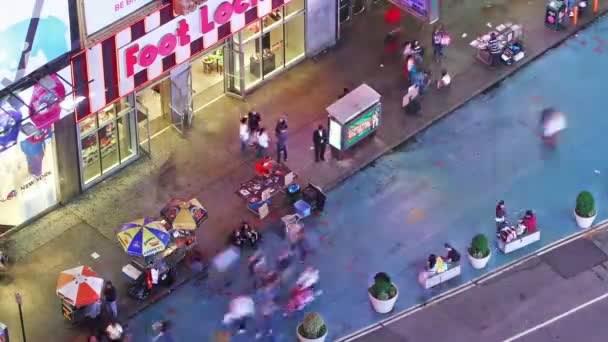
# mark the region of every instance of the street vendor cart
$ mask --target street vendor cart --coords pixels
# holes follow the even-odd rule
[[[503,63],[509,65],[522,59],[525,55],[523,48],[523,29],[521,25],[514,24],[509,22],[497,26],[491,31],[487,32],[473,40],[470,44],[470,46],[476,49],[476,59],[482,63],[488,65],[492,65],[492,57],[487,48],[492,33],[495,33],[499,47],[502,52],[500,57]]]
[[[341,159],[343,152],[354,146],[368,136],[373,135],[380,125],[382,106],[380,100],[382,96],[367,84],[362,84],[326,108],[329,115],[329,144],[335,157]]]
[[[103,288],[104,280],[88,266],[81,266],[60,272],[56,286],[56,294],[61,300],[62,313],[65,319],[73,323],[77,323],[87,318],[96,318],[101,312],[101,293]]]

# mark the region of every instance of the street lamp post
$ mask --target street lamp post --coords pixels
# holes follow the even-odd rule
[[[22,333],[23,342],[26,342],[26,336],[25,332],[23,316],[22,307],[23,300],[22,299],[22,295],[19,293],[15,293],[15,298],[18,305],[19,311],[20,320]]]

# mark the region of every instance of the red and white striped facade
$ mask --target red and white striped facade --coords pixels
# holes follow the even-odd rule
[[[166,6],[93,46],[75,55],[72,59],[73,82],[76,96],[84,97],[75,110],[77,122],[139,89],[166,74],[174,67],[208,50],[232,35],[292,0],[208,0],[193,12],[182,16],[175,16],[172,4]],[[141,56],[150,57],[147,46],[156,46],[164,38],[166,50],[158,45],[160,53],[156,53],[145,63],[131,64],[131,72],[127,72],[127,58],[129,48],[135,47],[138,53],[130,53],[131,57],[135,58],[139,55],[138,61],[142,60]],[[170,33],[177,37],[176,31],[185,20],[187,24],[187,43],[179,40],[171,41]]]

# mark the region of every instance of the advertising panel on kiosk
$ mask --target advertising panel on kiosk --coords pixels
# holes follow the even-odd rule
[[[338,100],[326,109],[329,114],[329,145],[335,150],[340,151],[344,151],[354,146],[365,138],[373,134],[379,127],[381,118],[382,106],[380,102],[381,95],[372,88],[366,84],[362,84],[354,90]]]
[[[440,16],[440,0],[388,0],[393,4],[404,11],[412,15],[425,23],[432,24],[438,21]]]

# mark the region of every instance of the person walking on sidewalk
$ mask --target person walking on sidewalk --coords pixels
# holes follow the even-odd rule
[[[444,57],[443,49],[444,47],[444,38],[446,37],[446,33],[444,30],[442,25],[438,25],[435,29],[432,34],[432,38],[433,56],[434,61],[439,62],[442,57]]]
[[[326,146],[328,142],[328,134],[322,125],[319,125],[317,129],[313,133],[313,140],[315,156],[315,162],[320,162],[318,160],[325,161],[325,152]]]
[[[229,305],[229,310],[224,316],[223,320],[223,324],[228,325],[233,324],[231,323],[236,322],[238,329],[238,334],[242,334],[246,332],[246,327],[248,320],[255,316],[255,305],[253,299],[249,296],[240,296],[233,298]]]
[[[257,132],[257,157],[260,158],[265,157],[267,154],[267,150],[269,146],[270,140],[269,136],[266,132],[265,128],[261,127]]]
[[[108,313],[110,313],[113,318],[117,318],[118,317],[117,306],[117,294],[116,290],[111,281],[108,281],[105,286],[103,294],[104,295],[104,299]]]
[[[285,118],[281,118],[277,123],[275,128],[275,132],[277,139],[277,162],[281,164],[281,156],[283,155],[285,162],[288,158],[287,149],[287,130],[288,126]]]
[[[241,146],[241,152],[244,153],[247,151],[247,147],[250,139],[250,133],[248,124],[247,119],[246,117],[242,117],[240,120],[239,135]]]
[[[272,317],[273,313],[277,310],[277,306],[272,298],[266,296],[262,296],[265,298],[261,298],[260,302],[258,306],[260,309],[260,315],[258,318],[258,323],[257,332],[255,336],[256,341],[265,337],[271,337],[273,333],[272,328]]]
[[[288,231],[287,237],[292,253],[297,250],[299,253],[300,261],[302,264],[305,260],[307,255],[307,251],[305,247],[305,240],[304,231],[302,226],[297,225]]]

